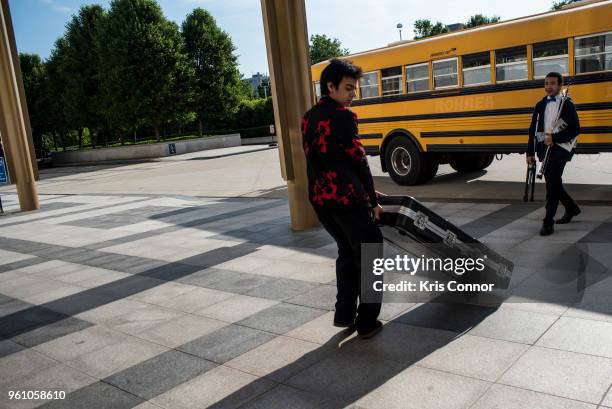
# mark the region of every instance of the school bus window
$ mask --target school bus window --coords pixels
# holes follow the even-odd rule
[[[457,67],[458,61],[456,57],[451,59],[441,60],[433,62],[433,66],[434,88],[436,89],[454,87],[458,86],[458,80]]]
[[[497,82],[503,82],[519,80],[523,80],[528,78],[527,55],[526,48],[524,45],[519,47],[515,47],[497,50],[495,53],[496,57],[496,78]]]
[[[533,72],[534,78],[544,78],[548,72],[558,72],[562,74],[568,74],[568,47],[566,39],[562,39],[536,44],[533,45]]]
[[[583,73],[612,70],[612,32],[608,32],[595,35],[576,37],[574,42],[575,46],[575,70],[577,74]]]
[[[484,52],[476,54],[466,55],[462,57],[463,85],[465,86],[485,84],[490,83],[491,77],[490,52]]]
[[[402,76],[401,67],[394,67],[390,68],[381,70],[382,92],[383,96],[390,95],[396,95],[402,93],[402,87],[401,80]]]
[[[378,71],[364,73],[360,81],[360,88],[361,98],[366,98],[377,97],[379,96],[378,81]]]
[[[319,81],[315,81],[314,84],[314,89],[315,93],[316,101],[320,101],[319,100],[321,97],[320,83]]]
[[[429,88],[429,63],[421,63],[419,64],[410,65],[405,67],[406,73],[406,88],[408,93],[418,92],[423,91],[427,91]]]

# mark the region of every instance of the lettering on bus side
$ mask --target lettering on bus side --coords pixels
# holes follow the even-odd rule
[[[450,49],[445,51],[433,53],[429,56],[432,58],[434,58],[448,55],[453,54],[455,54],[456,50],[456,48],[454,47]]]
[[[455,98],[435,101],[434,108],[434,112],[438,113],[462,111],[470,111],[492,109],[494,108],[493,96],[489,95],[475,95],[471,96],[466,96],[459,98]]]

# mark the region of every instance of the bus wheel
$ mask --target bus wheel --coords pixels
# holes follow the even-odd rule
[[[495,158],[495,155],[493,154],[485,154],[483,155],[485,158],[482,165],[480,169],[481,170],[485,169],[491,165]]]
[[[385,151],[385,161],[387,170],[392,179],[399,185],[415,185],[422,182],[427,176],[427,161],[424,156],[408,138],[403,136],[395,136],[389,143]],[[433,169],[429,169],[430,174]]]
[[[469,153],[465,154],[455,154],[449,159],[449,163],[453,169],[460,173],[467,173],[472,172],[479,171],[484,169],[490,165],[494,159],[494,154],[482,154]]]
[[[437,173],[439,166],[439,159],[431,154],[421,153],[422,158],[424,163],[423,170],[420,176],[418,183],[424,183],[428,182],[434,178]]]

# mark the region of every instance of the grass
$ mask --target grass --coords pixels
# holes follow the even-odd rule
[[[167,135],[159,141],[154,137],[149,137],[142,139],[138,139],[135,143],[133,137],[125,136],[123,145],[118,141],[113,141],[107,145],[102,140],[96,145],[96,149],[105,148],[111,148],[124,146],[143,145],[158,143],[167,143],[200,138],[200,136],[196,134],[178,135]],[[239,129],[219,130],[213,131],[214,133],[205,135],[201,138],[238,133],[247,138],[257,136],[271,136],[267,133],[263,132],[262,135],[250,135],[247,133],[243,134],[244,131],[260,130],[267,130],[269,125],[259,126]],[[81,149],[76,145],[67,146],[65,151],[73,151],[93,149],[92,144],[87,144]],[[47,147],[50,152],[63,152],[64,150],[60,147],[56,150],[46,142]]]
[[[181,136],[167,137],[159,141],[155,138],[141,139],[137,140],[135,144],[133,139],[125,139],[123,146],[119,141],[115,141],[106,145],[102,142],[96,145],[96,149],[105,148],[111,148],[124,146],[143,145],[158,143],[168,143],[173,142],[200,138],[199,135],[183,135]],[[90,143],[89,145],[84,145],[82,149],[79,149],[78,145],[68,146],[66,147],[66,151],[73,151],[93,149],[93,147]],[[49,151],[56,152],[63,152],[63,148],[59,147],[57,151],[54,149],[49,149]],[[214,136],[215,135],[204,135],[203,138]]]

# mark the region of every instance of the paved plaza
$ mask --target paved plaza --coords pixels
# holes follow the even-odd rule
[[[359,340],[353,331],[332,327],[335,292],[335,244],[322,229],[294,233],[290,228],[288,205],[278,170],[278,151],[246,149],[203,153],[143,163],[57,168],[41,172],[41,211],[19,213],[14,188],[0,188],[6,215],[0,220],[0,408],[242,408],[563,409],[612,408],[612,214],[610,186],[593,176],[603,168],[583,170],[594,184],[580,183],[579,165],[568,173],[583,192],[582,214],[574,223],[559,227],[553,236],[543,239],[536,235],[543,215],[542,202],[525,203],[515,200],[522,183],[496,182],[491,175],[509,173],[499,167],[473,182],[451,175],[439,177],[441,185],[448,184],[446,198],[434,184],[413,188],[396,187],[378,171],[377,184],[392,193],[417,194],[431,207],[516,263],[511,288],[539,288],[539,292],[495,306],[389,303],[383,306],[384,331],[370,340]],[[580,254],[581,263],[598,267],[599,276],[587,276],[577,298],[558,302],[543,296],[548,287],[576,284],[553,276],[564,254]],[[66,391],[64,400],[9,400],[9,391]],[[478,198],[465,193],[471,184],[482,190]]]

